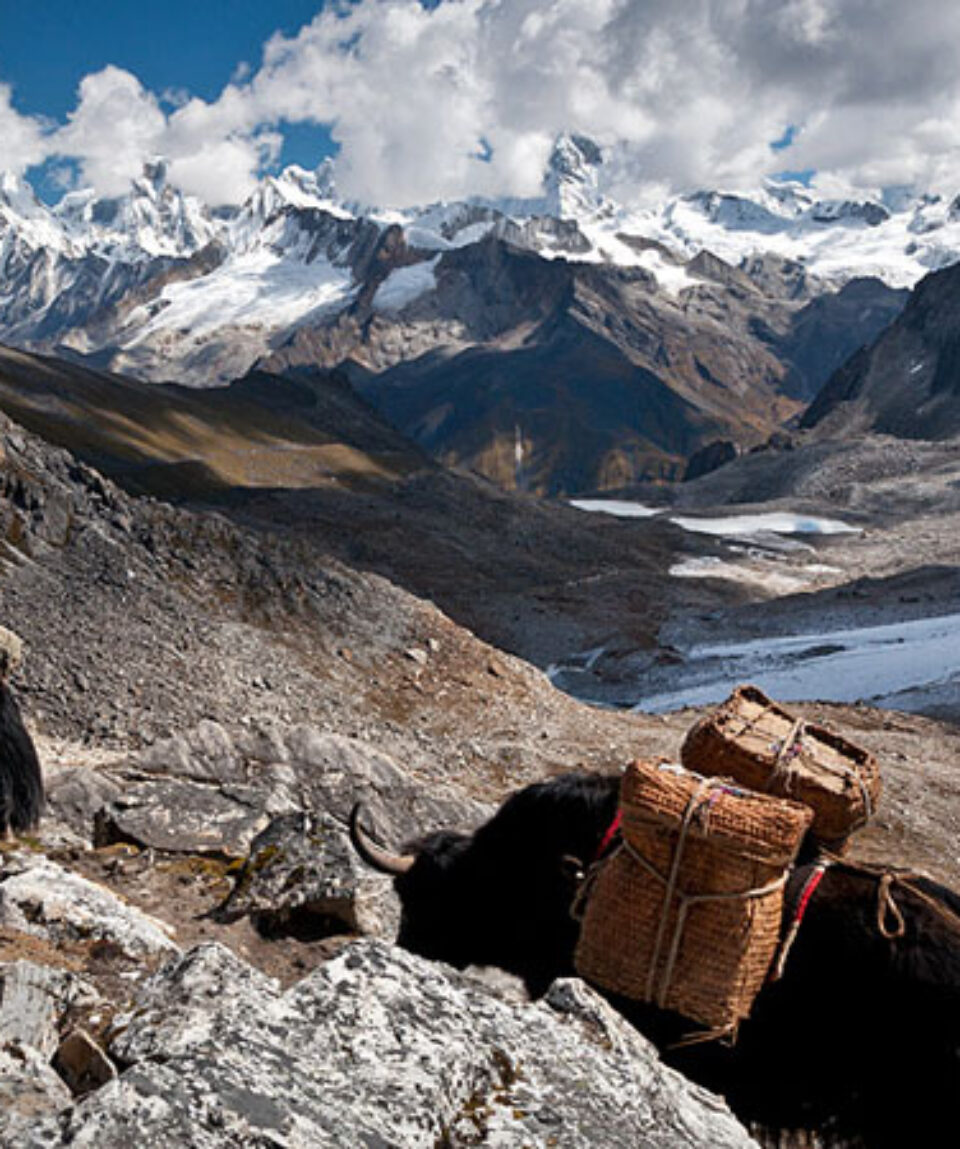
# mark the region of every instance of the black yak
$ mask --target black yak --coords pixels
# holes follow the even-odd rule
[[[810,901],[780,979],[764,987],[734,1044],[674,1045],[692,1029],[691,1022],[634,1001],[610,1000],[660,1047],[666,1060],[691,1078],[725,1095],[734,1111],[755,1129],[813,1131],[823,1144],[882,1146],[939,1144],[952,1125],[960,1081],[960,897],[928,879],[885,882],[881,876],[838,862],[828,868]],[[527,787],[510,797],[491,819],[470,836],[441,830],[412,844],[401,857],[375,847],[361,827],[359,808],[350,819],[354,845],[368,862],[393,874],[403,910],[398,943],[414,952],[461,967],[471,964],[499,966],[521,976],[534,997],[543,992],[555,976],[571,975],[578,928],[569,911],[576,889],[576,858],[588,863],[596,856],[617,810],[619,777],[571,775]],[[785,914],[793,908],[813,866],[799,864],[788,885]]]
[[[10,831],[22,833],[37,826],[43,808],[44,798],[41,771],[34,744],[22,721],[17,703],[7,681],[20,658],[21,641],[11,632],[0,627],[0,839],[7,837]]]

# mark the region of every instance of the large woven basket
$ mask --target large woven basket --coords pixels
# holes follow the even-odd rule
[[[726,780],[704,778],[680,767],[636,761],[627,768],[621,787],[622,844],[591,873],[575,960],[577,971],[586,979],[616,993],[678,1012],[715,1031],[731,1033],[748,1013],[765,978],[778,944],[786,872],[811,821],[811,811],[798,803],[742,790]]]
[[[814,812],[812,832],[821,843],[840,852],[850,834],[870,820],[880,795],[881,785],[878,763],[872,754],[819,725],[802,722],[753,685],[739,686],[719,709],[692,727],[680,751],[683,765],[697,772],[731,777],[747,787],[792,798],[810,806]]]

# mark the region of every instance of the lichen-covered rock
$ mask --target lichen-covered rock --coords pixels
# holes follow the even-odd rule
[[[0,1145],[11,1149],[26,1144],[33,1128],[40,1119],[56,1113],[71,1103],[71,1095],[69,1089],[50,1066],[48,1058],[35,1049],[15,1041],[0,1042]]]
[[[82,766],[52,766],[45,761],[44,776],[47,804],[43,830],[44,841],[49,843],[54,836],[51,832],[53,825],[69,827],[79,844],[90,842],[96,812],[119,797],[123,790],[121,783],[104,771]]]
[[[276,935],[292,933],[301,938],[313,938],[346,931],[393,938],[399,925],[400,906],[390,879],[374,872],[359,859],[343,826],[328,815],[298,812],[275,819],[253,842],[246,863],[218,915],[229,921],[247,914],[263,934]]]
[[[21,960],[0,964],[0,1046],[14,1041],[33,1048],[48,1058],[54,1053],[60,1040],[58,1026],[61,1017],[72,1007],[93,1005],[98,999],[97,991],[80,977],[68,971]]]
[[[195,727],[149,748],[140,755],[139,766],[146,772],[206,782],[242,782],[247,780],[243,759],[226,730],[216,722],[204,720]]]
[[[44,857],[15,855],[6,858],[0,871],[0,924],[55,942],[91,939],[113,942],[123,953],[135,958],[151,958],[179,953],[179,948],[167,933],[169,927],[120,900],[107,889],[65,869]]]
[[[329,815],[345,827],[353,804],[360,799],[371,807],[378,829],[388,841],[399,844],[438,827],[471,828],[487,818],[491,809],[443,787],[422,787],[375,747],[356,739],[322,732],[306,726],[272,726],[232,735],[211,720],[149,749],[114,776],[124,781],[94,813],[92,838],[98,847],[122,841],[165,852],[213,855],[240,858],[248,854],[254,839],[276,818],[305,811],[314,816]],[[361,872],[351,854],[336,847],[337,864],[344,872],[344,881],[358,882]],[[368,920],[359,929],[384,935],[390,928]],[[365,884],[356,899],[362,916],[366,892],[385,887]],[[75,786],[63,795],[65,801],[84,798]],[[382,905],[371,910],[378,921],[384,916]]]
[[[722,1102],[661,1065],[652,1046],[580,982],[559,982],[544,1003],[509,1004],[464,976],[376,941],[357,942],[285,993],[219,945],[206,945],[169,964],[146,987],[112,1043],[111,1052],[125,1068],[120,1077],[57,1118],[40,1120],[20,1141],[21,1147],[135,1145],[142,1149],[219,1149],[229,1146],[314,1147],[539,1146],[671,1149],[708,1145],[729,1149],[753,1144]]]
[[[345,824],[354,801],[362,800],[371,807],[384,834],[398,843],[437,828],[472,828],[489,816],[490,808],[449,788],[422,786],[379,749],[361,740],[325,732],[304,725],[264,727],[231,735],[215,722],[208,722],[145,750],[137,762],[138,771],[205,786],[226,800],[276,816],[296,810],[326,812]],[[163,792],[149,789],[155,784],[132,778],[124,796],[132,811],[142,799],[148,805],[164,800]],[[150,818],[137,819],[136,832],[146,837]],[[126,812],[122,822],[133,833],[132,812]],[[179,812],[177,794],[169,797]]]
[[[220,788],[179,779],[151,779],[131,788],[98,811],[95,820],[94,843],[99,846],[122,842],[172,852],[238,857],[245,855],[253,838],[269,822],[269,816],[263,808],[263,796],[247,787],[244,794],[235,789],[225,794]]]

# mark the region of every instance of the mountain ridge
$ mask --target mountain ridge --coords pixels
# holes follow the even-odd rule
[[[423,261],[491,234],[545,257],[647,269],[662,289],[677,293],[695,284],[696,259],[706,252],[737,268],[765,252],[802,263],[819,292],[863,275],[878,274],[894,286],[909,286],[927,270],[960,257],[960,214],[941,200],[925,196],[893,208],[876,201],[821,201],[800,185],[768,185],[749,196],[712,190],[674,197],[657,209],[618,204],[601,191],[598,174],[604,165],[600,148],[579,136],[559,138],[544,177],[543,195],[525,200],[472,199],[399,212],[338,201],[330,162],[312,173],[293,166],[276,176],[266,176],[243,204],[214,212],[169,184],[163,161],[150,163],[126,196],[102,199],[89,190],[71,191],[52,209],[40,203],[26,182],[9,175],[0,177],[0,269],[10,289],[0,311],[0,338],[36,350],[52,350],[54,338],[86,351],[141,341],[153,315],[139,316],[139,327],[98,334],[92,348],[82,332],[92,315],[123,290],[122,280],[143,284],[175,262],[181,279],[210,275],[237,259],[235,282],[260,278],[264,297],[274,285],[272,261],[250,267],[251,254],[282,256],[287,274],[317,263],[318,251],[310,242],[318,218],[384,231],[398,226],[410,250],[421,250]],[[155,285],[159,311],[167,310],[177,295],[169,281]],[[341,307],[350,304],[350,283],[339,283],[328,301]],[[192,269],[185,265],[202,251],[220,251],[221,258]],[[309,300],[274,324],[299,322],[311,309]],[[96,292],[83,276],[94,269],[102,282]],[[340,251],[324,253],[332,267],[342,266]],[[199,383],[226,382],[215,370]],[[877,248],[876,239],[889,228],[892,234]],[[79,298],[73,306],[64,306],[64,294]]]
[[[524,201],[473,200],[400,212],[339,203],[331,165],[313,173],[294,168],[266,177],[243,205],[213,213],[168,185],[164,163],[152,163],[126,197],[100,201],[87,192],[71,192],[52,210],[40,204],[25,185],[5,176],[0,187],[0,271],[7,289],[0,303],[0,341],[153,382],[222,386],[258,367],[277,373],[293,367],[341,368],[390,419],[407,410],[397,427],[446,462],[469,466],[509,487],[519,474],[510,454],[521,443],[529,490],[560,493],[681,475],[688,456],[719,437],[749,448],[783,427],[848,355],[875,338],[903,305],[903,293],[876,279],[857,278],[842,251],[893,226],[898,237],[925,211],[931,240],[910,257],[913,275],[922,260],[940,258],[956,223],[928,200],[895,209],[871,201],[823,203],[798,185],[768,187],[751,200],[716,191],[674,199],[659,212],[616,204],[603,189],[603,152],[582,137],[562,137],[554,150],[540,197]],[[561,412],[527,418],[538,381],[530,372],[543,374],[555,408],[568,384],[582,397],[580,423],[606,427],[587,450]],[[436,399],[436,371],[467,368],[448,383],[462,398],[453,419],[442,419]],[[607,382],[590,391],[592,379],[615,380],[629,415],[611,425]],[[906,275],[903,251],[892,263],[896,278]],[[463,434],[467,410],[475,413],[479,426]],[[423,392],[414,404],[412,380],[423,376]]]
[[[957,305],[960,271],[956,265],[927,276],[914,291],[900,316],[869,346],[862,349],[835,372],[803,416],[802,425],[819,437],[873,432],[910,439],[945,440],[960,436],[960,414],[955,403],[960,390],[960,309]]]

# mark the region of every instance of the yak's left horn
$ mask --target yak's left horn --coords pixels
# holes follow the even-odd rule
[[[377,845],[361,825],[360,821],[366,812],[363,804],[358,802],[354,806],[350,814],[349,827],[351,841],[361,858],[374,868],[382,872],[397,875],[407,873],[414,864],[415,856],[393,854]]]

